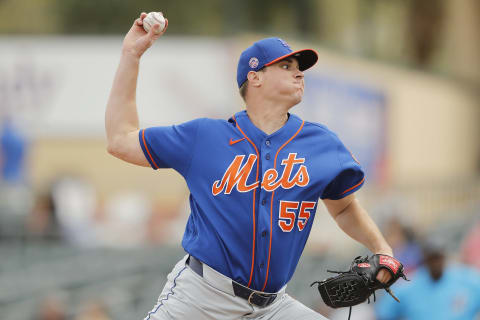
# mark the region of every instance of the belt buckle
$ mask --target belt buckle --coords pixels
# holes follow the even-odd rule
[[[255,293],[255,291],[252,291],[249,296],[247,300],[249,304],[253,305],[254,304],[251,300],[251,299]]]
[[[277,294],[267,295],[263,295],[255,291],[252,291],[249,296],[247,300],[249,304],[254,305],[261,307],[265,307],[267,306],[275,300],[277,296]],[[264,300],[264,302],[260,304],[257,304],[251,301],[251,299],[254,295],[255,294],[259,294]]]

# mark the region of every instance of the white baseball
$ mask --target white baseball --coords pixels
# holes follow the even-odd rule
[[[151,12],[147,14],[147,15],[143,20],[143,27],[146,32],[150,32],[149,31],[154,25],[155,24],[160,24],[160,28],[158,32],[158,33],[162,32],[165,27],[165,19],[162,14],[161,12]]]

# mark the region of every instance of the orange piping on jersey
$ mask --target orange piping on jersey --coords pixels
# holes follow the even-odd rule
[[[159,168],[157,164],[155,162],[151,154],[150,153],[145,140],[145,129],[143,129],[142,132],[142,137],[143,143],[147,152],[147,153],[151,160],[154,165],[154,168],[157,169]]]
[[[359,183],[348,189],[344,191],[341,195],[342,195],[354,189],[360,185],[364,182],[365,178],[363,178]]]
[[[272,191],[271,201],[270,212],[270,234],[269,249],[267,267],[266,275],[265,280],[262,290],[263,292],[267,284],[269,272],[269,268],[271,253],[272,236],[273,214],[273,203],[274,195],[275,191]],[[283,149],[288,143],[292,141],[295,137],[302,129],[304,125],[304,121],[303,120],[301,125],[295,134],[278,149],[274,159],[274,169],[276,169],[276,161],[279,153],[281,149]]]
[[[252,256],[251,271],[249,281],[247,287],[250,287],[252,281],[253,275],[254,266],[255,254],[255,243],[256,237],[255,239],[256,234],[255,209],[256,189],[257,188],[253,189],[253,235]],[[237,127],[242,134],[249,142],[254,148],[256,152],[257,157],[256,174],[256,183],[258,183],[259,179],[258,180],[259,174],[259,153],[257,148],[254,143],[250,140],[240,127],[234,116],[233,117]]]

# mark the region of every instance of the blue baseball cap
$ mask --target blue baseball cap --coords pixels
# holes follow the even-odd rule
[[[273,37],[254,42],[254,44],[243,51],[240,57],[237,69],[237,81],[239,89],[247,79],[247,74],[251,71],[257,71],[263,68],[288,57],[293,56],[298,60],[300,70],[303,71],[313,66],[318,61],[318,55],[316,51],[312,49],[306,49],[295,51],[294,52],[285,41],[279,38]]]

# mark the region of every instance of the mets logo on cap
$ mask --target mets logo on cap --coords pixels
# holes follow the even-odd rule
[[[258,66],[259,62],[259,61],[256,57],[252,57],[249,61],[249,64],[250,68],[254,69]]]
[[[282,39],[278,38],[278,42],[279,40],[282,45],[290,50],[292,50],[291,48],[287,43],[287,42]]]

